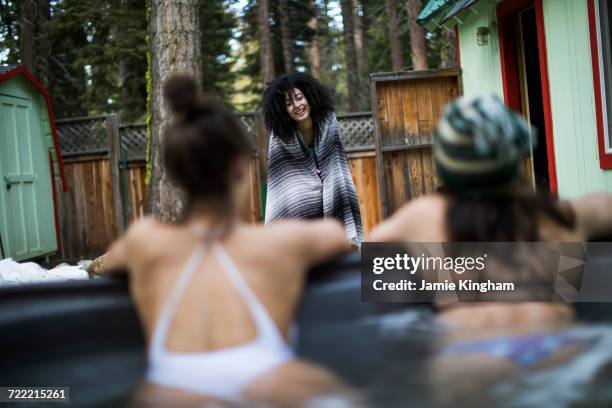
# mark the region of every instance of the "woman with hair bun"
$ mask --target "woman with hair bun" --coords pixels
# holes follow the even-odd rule
[[[314,264],[349,250],[350,246],[340,224],[332,220],[309,222],[292,220],[279,222],[267,227],[247,224],[241,221],[242,207],[247,200],[250,144],[234,114],[215,101],[200,94],[194,79],[188,76],[175,76],[166,83],[165,95],[176,118],[163,139],[163,159],[168,176],[184,191],[187,205],[184,221],[175,225],[165,225],[151,218],[145,218],[135,222],[121,239],[113,245],[106,260],[108,269],[127,268],[130,276],[130,289],[148,341],[147,392],[155,395],[152,399],[178,398],[196,401],[256,402],[276,406],[299,406],[314,397],[345,392],[346,388],[327,371],[297,359],[287,341],[289,330],[294,322],[297,303],[303,290],[305,273]]]
[[[343,224],[348,238],[355,245],[359,245],[363,238],[360,209],[347,158],[340,137],[334,110],[334,105],[329,90],[315,78],[305,73],[295,73],[276,78],[265,90],[263,98],[263,110],[267,129],[269,133],[269,162],[265,222],[270,223],[283,218],[311,219],[318,218],[335,218]]]

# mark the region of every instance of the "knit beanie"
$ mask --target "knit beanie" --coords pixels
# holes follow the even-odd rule
[[[535,138],[532,129],[520,115],[508,109],[496,95],[488,94],[475,97],[461,97],[448,104],[437,125],[433,149],[437,170],[446,187],[471,191],[484,191],[506,187],[518,177],[522,159],[529,154],[531,144]]]

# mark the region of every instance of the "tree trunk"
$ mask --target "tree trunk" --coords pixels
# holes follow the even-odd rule
[[[319,14],[317,5],[316,0],[312,0],[311,5],[314,11],[314,16],[308,21],[308,26],[313,32],[311,39],[309,50],[309,61],[310,71],[311,75],[316,78],[320,78],[321,71],[320,48],[320,40],[318,22]]]
[[[352,0],[340,0],[341,4],[345,45],[346,65],[348,80],[349,111],[358,111],[361,106],[359,79],[356,55],[354,40],[353,14]]]
[[[406,5],[408,14],[408,18],[410,37],[411,52],[413,65],[413,69],[416,70],[428,69],[429,67],[427,59],[427,46],[424,29],[417,23],[417,18],[422,9],[422,5],[421,0],[407,0]]]
[[[294,71],[293,56],[291,33],[289,24],[288,11],[288,4],[287,0],[279,0],[278,5],[278,9],[280,18],[281,38],[282,47],[285,73],[291,73]]]
[[[20,53],[22,64],[32,73],[37,77],[37,70],[36,70],[38,55],[37,57],[36,36],[36,5],[34,0],[22,0],[20,12]]]
[[[372,17],[371,16],[372,7],[371,0],[360,0],[361,7],[362,13],[361,19],[362,33],[363,40],[362,41],[364,50],[368,50],[368,48],[371,42],[370,33],[370,29]]]
[[[387,21],[387,25],[390,47],[391,52],[392,68],[393,71],[400,71],[404,69],[404,62],[403,53],[399,37],[399,22],[397,10],[397,4],[396,0],[386,0]]]
[[[20,4],[19,22],[20,30],[20,54],[22,63],[34,76],[44,84],[47,84],[49,79],[48,64],[48,50],[44,50],[41,46],[44,34],[44,28],[45,22],[49,20],[50,15],[49,4],[49,0],[23,0]]]
[[[442,29],[442,34],[445,41],[445,50],[442,56],[442,60],[441,65],[442,68],[449,68],[456,67],[458,63],[457,58],[457,40],[456,33],[454,30]]]
[[[356,60],[358,71],[361,76],[365,71],[364,45],[363,40],[363,27],[362,18],[359,14],[359,10],[360,6],[358,0],[354,0],[354,15],[353,13],[354,21],[354,39],[356,56]]]
[[[261,73],[263,82],[267,83],[273,80],[275,76],[270,29],[269,24],[269,0],[258,0],[258,23],[260,50],[259,49],[260,57]]]
[[[182,215],[184,207],[183,197],[179,189],[170,182],[163,166],[163,140],[167,128],[171,121],[170,112],[163,98],[163,84],[170,75],[177,72],[186,72],[192,74],[201,82],[201,71],[199,17],[197,0],[172,1],[168,0],[151,0],[150,39],[151,44],[150,67],[151,84],[150,89],[150,171],[149,195],[152,214],[164,222],[177,222]]]

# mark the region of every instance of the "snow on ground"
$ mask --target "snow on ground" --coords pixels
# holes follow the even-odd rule
[[[11,258],[0,260],[0,286],[13,285],[19,285],[37,282],[47,282],[73,280],[86,279],[90,279],[87,271],[81,266],[71,266],[66,264],[62,264],[50,270],[46,270],[37,264],[32,262],[22,263],[15,262]]]

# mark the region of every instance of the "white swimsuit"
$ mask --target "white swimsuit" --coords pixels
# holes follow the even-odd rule
[[[166,336],[180,300],[193,276],[202,262],[206,251],[204,246],[199,246],[191,256],[180,275],[162,311],[153,333],[148,357],[149,363],[147,378],[150,382],[231,401],[239,401],[246,386],[258,377],[292,359],[294,354],[283,338],[278,328],[221,245],[214,243],[211,248],[229,279],[245,301],[257,329],[257,335],[254,340],[238,346],[207,352],[173,352],[165,348]]]

